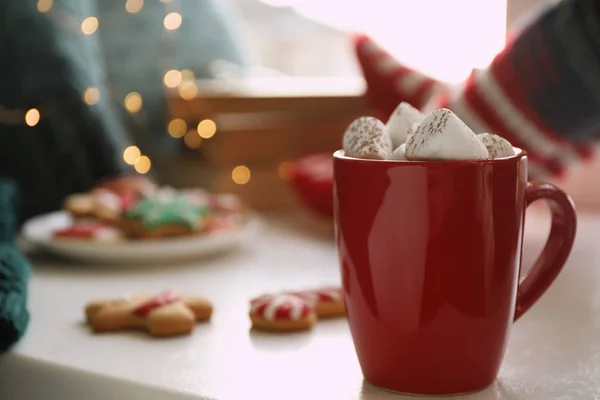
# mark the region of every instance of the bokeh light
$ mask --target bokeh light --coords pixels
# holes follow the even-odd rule
[[[174,88],[180,85],[182,81],[182,74],[180,71],[176,70],[170,70],[165,73],[164,78],[164,83],[167,87],[172,88]]]
[[[53,0],[38,0],[37,5],[37,9],[39,12],[44,13],[49,12],[52,8],[53,4]]]
[[[37,109],[33,108],[29,110],[28,110],[25,115],[25,121],[28,126],[32,127],[38,124],[38,123],[40,119],[40,113]]]
[[[183,81],[179,87],[179,94],[184,100],[188,100],[188,101],[193,99],[197,96],[198,92],[198,88],[194,82],[192,81]]]
[[[164,19],[164,27],[168,30],[175,30],[179,28],[181,26],[182,22],[182,15],[176,12],[172,12],[168,14],[167,14]]]
[[[86,104],[91,105],[97,104],[99,100],[100,94],[99,89],[95,87],[89,87],[84,93],[84,100]]]
[[[150,159],[146,156],[140,156],[135,162],[134,167],[136,171],[137,172],[141,174],[146,174],[151,168],[151,163]]]
[[[127,94],[124,101],[124,105],[127,111],[132,114],[137,112],[141,109],[143,105],[143,101],[141,96],[139,93],[135,92],[130,92],[132,93]]]
[[[244,184],[248,183],[251,177],[251,173],[249,168],[245,166],[241,165],[240,166],[236,166],[232,171],[232,180],[237,184],[243,185]]]
[[[197,127],[197,131],[200,136],[201,137],[205,139],[211,138],[215,135],[217,127],[216,128],[216,124],[213,120],[207,119],[205,119],[200,122]]]
[[[140,11],[143,7],[143,0],[127,0],[125,6],[127,12],[132,13],[136,13]]]
[[[124,150],[123,154],[123,158],[126,163],[130,165],[134,165],[137,160],[137,159],[141,157],[141,153],[140,149],[136,146],[129,146]]]
[[[98,28],[99,24],[99,22],[97,18],[92,16],[93,17],[88,17],[84,19],[81,25],[81,29],[84,34],[89,35],[90,35],[96,32]]]
[[[169,124],[168,125],[168,134],[174,138],[180,138],[182,137],[186,134],[187,130],[187,124],[184,120],[179,118],[174,118],[176,119],[171,120]]]
[[[195,130],[189,130],[184,137],[184,143],[188,148],[193,149],[197,149],[201,147],[203,140],[198,134]]]

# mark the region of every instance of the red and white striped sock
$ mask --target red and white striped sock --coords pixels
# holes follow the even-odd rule
[[[439,81],[405,66],[397,61],[388,53],[367,36],[361,34],[354,37],[354,44],[357,57],[367,84],[366,96],[380,119],[386,120],[400,102],[406,102],[419,109],[423,107],[432,96],[447,86]]]
[[[503,136],[515,146],[525,150],[529,153],[530,178],[560,177],[574,161],[584,159],[591,159],[594,152],[592,141],[582,142],[571,141],[548,128],[528,102],[528,94],[519,80],[521,71],[515,71],[510,59],[510,44],[494,60],[488,69],[483,70],[475,69],[462,85],[450,85],[440,82],[401,65],[369,38],[361,34],[355,40],[357,54],[368,87],[366,95],[374,109],[377,117],[385,121],[400,102],[404,101],[425,112],[444,107],[452,110],[469,126],[477,133],[489,132]]]
[[[595,152],[593,142],[573,142],[547,128],[534,112],[530,108],[524,98],[519,95],[519,86],[510,81],[511,76],[502,66],[501,60],[503,52],[496,59],[488,70],[474,69],[464,84],[453,90],[446,90],[435,95],[423,109],[427,112],[443,107],[452,110],[460,118],[476,133],[490,132],[498,134],[508,140],[516,147],[526,150],[528,154],[530,179],[555,178],[562,178],[570,166],[581,160],[591,160]]]

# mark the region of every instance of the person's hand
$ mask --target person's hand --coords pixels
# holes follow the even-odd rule
[[[158,186],[152,180],[144,176],[136,175],[129,176],[124,176],[106,179],[92,189],[104,189],[109,190],[121,196],[135,196],[143,192],[150,191]]]

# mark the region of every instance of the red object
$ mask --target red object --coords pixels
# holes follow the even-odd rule
[[[303,157],[295,162],[291,169],[290,183],[302,203],[308,208],[320,216],[331,218],[333,217],[333,161],[331,153],[321,153]]]
[[[293,292],[284,292],[298,296],[302,298],[310,301],[314,301],[331,302],[340,300],[343,296],[342,288],[333,287],[329,288],[324,288],[313,290],[309,290]]]
[[[363,34],[357,34],[353,38],[356,55],[367,85],[366,96],[373,108],[374,116],[385,122],[401,101],[409,103],[418,109],[422,109],[433,95],[447,86],[447,85],[402,64],[397,61],[371,38]]]
[[[251,301],[251,311],[255,314],[269,320],[280,320],[299,319],[307,317],[313,310],[313,309],[305,300],[298,296],[286,293],[281,293],[279,294],[269,295],[264,295]]]
[[[90,239],[94,238],[98,230],[105,228],[110,225],[102,222],[90,221],[86,221],[84,222],[77,222],[63,229],[56,230],[54,233],[54,237],[60,237],[81,238]]]
[[[151,311],[155,309],[175,302],[180,300],[180,296],[172,291],[166,291],[152,298],[146,302],[137,307],[133,312],[136,316],[141,317],[146,317]]]
[[[503,358],[511,325],[531,307],[554,281],[570,254],[576,231],[576,215],[571,198],[549,183],[527,183],[527,156],[522,153],[507,159],[471,161],[429,161],[400,162],[348,159],[337,153],[334,157],[335,180],[334,203],[336,214],[336,233],[348,319],[359,361],[366,380],[379,387],[399,392],[426,395],[446,395],[478,391],[490,385],[496,377]],[[538,198],[548,201],[552,214],[552,227],[546,246],[527,277],[519,284],[525,208]]]

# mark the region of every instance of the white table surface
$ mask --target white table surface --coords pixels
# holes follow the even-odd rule
[[[403,398],[364,385],[345,320],[321,322],[310,332],[284,336],[249,332],[248,299],[268,291],[339,283],[337,258],[330,232],[312,229],[311,221],[303,217],[299,223],[281,219],[265,221],[260,234],[247,248],[225,257],[206,260],[195,264],[123,270],[62,263],[58,261],[36,261],[30,288],[31,323],[25,338],[7,355],[0,357],[0,400],[48,400],[77,399],[96,400],[255,399],[268,400],[343,399],[382,400]],[[490,388],[465,399],[600,399],[600,216],[580,215],[578,238],[569,263],[553,287],[514,327],[500,376]],[[206,295],[215,303],[215,314],[210,324],[198,325],[192,336],[166,340],[155,340],[137,332],[92,336],[82,322],[82,307],[90,299],[136,291],[161,290],[165,288]],[[540,216],[532,213],[526,225],[524,264],[529,264],[545,240],[548,223]]]

